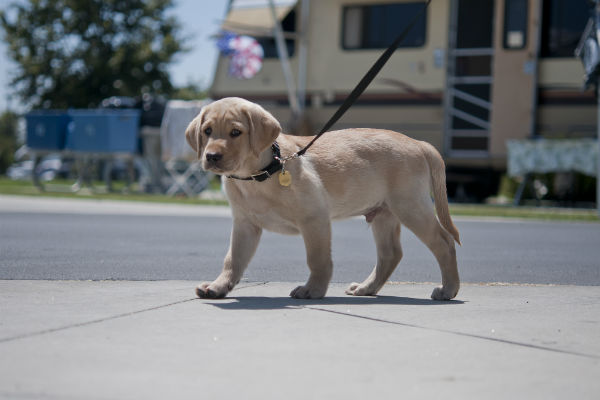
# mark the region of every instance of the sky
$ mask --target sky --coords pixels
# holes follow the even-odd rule
[[[215,41],[209,37],[219,31],[220,21],[224,20],[228,0],[175,0],[175,6],[172,12],[180,21],[184,36],[189,38],[187,45],[192,49],[188,52],[177,56],[174,63],[170,66],[171,79],[175,86],[180,86],[190,83],[198,83],[204,86],[208,86],[212,80],[218,55]],[[9,103],[8,98],[10,91],[9,84],[12,70],[14,66],[7,57],[7,47],[4,40],[0,40],[0,112],[6,110],[8,106],[13,110],[19,110],[20,105],[15,97]],[[15,0],[0,0],[0,8],[4,8]]]

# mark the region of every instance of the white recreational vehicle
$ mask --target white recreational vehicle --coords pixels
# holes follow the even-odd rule
[[[450,196],[457,186],[469,187],[473,196],[484,197],[496,191],[498,177],[506,169],[507,140],[533,137],[562,138],[594,137],[596,128],[596,101],[593,91],[582,91],[584,69],[574,53],[589,16],[588,0],[432,0],[431,4],[372,84],[334,128],[367,127],[392,129],[434,144],[446,158]],[[222,29],[255,37],[263,45],[264,57],[262,68],[252,79],[239,79],[229,75],[227,56],[220,57],[210,93],[214,99],[230,96],[240,96],[261,104],[275,115],[291,133],[296,133],[292,111],[295,102],[314,133],[325,123],[377,58],[426,3],[422,0],[302,0],[294,1],[232,0]],[[274,32],[280,26],[289,63],[278,54]],[[286,64],[292,74],[284,75]]]

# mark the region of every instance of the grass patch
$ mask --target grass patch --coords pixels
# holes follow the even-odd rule
[[[227,201],[217,200],[211,200],[196,198],[191,198],[184,196],[169,196],[161,194],[150,194],[137,191],[135,185],[132,185],[130,192],[126,190],[126,186],[124,182],[113,182],[113,191],[108,191],[103,182],[93,182],[93,189],[85,187],[78,191],[74,192],[71,187],[75,181],[63,180],[55,180],[45,183],[45,192],[35,187],[31,181],[14,181],[4,177],[0,177],[0,194],[21,195],[39,197],[55,197],[64,198],[87,199],[131,201],[138,201],[158,203],[179,204],[222,205],[227,205]]]
[[[78,192],[71,192],[72,181],[62,180],[56,180],[46,184],[47,191],[41,191],[29,181],[14,181],[4,177],[0,177],[0,194],[21,195],[43,197],[75,198],[80,199],[84,198],[129,201],[140,201],[158,203],[181,204],[218,205],[227,205],[227,201],[217,200],[210,200],[180,196],[173,197],[160,194],[148,194],[135,191],[133,186],[131,192],[122,192],[126,185],[122,182],[115,182],[113,186],[114,192],[108,192],[102,182],[95,183],[93,192],[86,187]],[[562,208],[510,206],[497,205],[459,204],[450,204],[450,211],[453,216],[512,218],[561,221],[579,221],[596,222],[600,221],[595,209],[574,209]],[[218,190],[218,184],[212,183],[211,190]]]
[[[456,216],[495,217],[559,221],[575,221],[600,222],[596,209],[576,209],[568,208],[546,207],[505,206],[501,205],[454,204],[450,204],[450,209],[451,215]]]

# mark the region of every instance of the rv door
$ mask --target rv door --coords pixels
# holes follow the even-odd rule
[[[495,55],[493,65],[493,82],[491,120],[490,145],[489,149],[491,158],[503,162],[507,155],[506,141],[512,139],[525,139],[535,134],[535,117],[537,101],[537,77],[538,47],[541,18],[541,0],[497,0],[495,24]]]
[[[445,152],[450,158],[488,159],[494,166],[503,167],[506,157],[506,139],[527,138],[533,132],[536,103],[537,57],[541,0],[452,0],[451,7],[448,58],[447,85],[445,99]]]

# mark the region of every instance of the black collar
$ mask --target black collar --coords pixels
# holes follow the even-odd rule
[[[282,164],[280,160],[281,156],[279,145],[275,141],[271,147],[273,153],[272,157],[272,161],[269,165],[262,169],[256,174],[254,174],[249,177],[238,177],[234,175],[229,175],[228,178],[236,179],[241,180],[254,180],[260,182],[264,181],[270,177],[274,174],[282,169]]]

